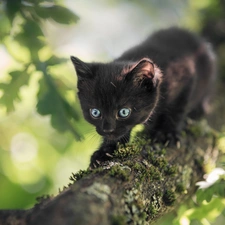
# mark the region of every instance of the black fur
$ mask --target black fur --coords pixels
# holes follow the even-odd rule
[[[126,143],[129,139],[131,129],[136,125],[142,123],[146,124],[146,129],[149,133],[150,137],[165,137],[168,133],[175,137],[183,127],[184,119],[188,116],[196,118],[204,114],[206,105],[214,76],[215,70],[214,60],[212,52],[205,41],[188,31],[177,28],[172,28],[164,30],[158,31],[141,44],[129,50],[117,59],[109,63],[85,63],[75,57],[71,57],[78,76],[78,94],[85,119],[96,127],[97,132],[105,138],[99,150],[94,153],[91,160],[91,167],[100,161],[108,160],[109,155],[115,151],[117,142]],[[118,111],[123,108],[131,109],[130,115],[126,118],[119,118]],[[90,114],[90,109],[99,109],[102,117],[94,118]]]

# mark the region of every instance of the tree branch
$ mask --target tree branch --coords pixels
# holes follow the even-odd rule
[[[181,139],[181,146],[173,147],[167,147],[161,144],[153,144],[148,140],[143,138],[143,134],[132,143],[128,145],[124,148],[120,147],[112,160],[105,163],[97,169],[82,171],[72,176],[70,180],[76,180],[61,192],[58,196],[49,198],[44,198],[32,209],[25,211],[0,211],[0,224],[7,224],[11,225],[18,224],[47,225],[52,224],[57,225],[62,224],[73,225],[71,224],[88,225],[145,224],[146,221],[150,224],[166,213],[172,211],[181,202],[191,197],[196,189],[195,183],[203,178],[205,164],[209,161],[216,161],[218,152],[215,146],[216,139],[214,133],[207,127],[206,123],[202,122],[197,124],[189,125],[187,132],[184,132]]]

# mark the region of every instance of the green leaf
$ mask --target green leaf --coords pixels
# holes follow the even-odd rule
[[[29,50],[33,61],[38,59],[38,51],[45,46],[45,42],[43,40],[44,35],[38,23],[35,22],[27,19],[22,27],[22,31],[15,36],[14,39],[22,45],[28,48]]]
[[[48,10],[49,15],[52,19],[58,23],[63,24],[69,24],[76,23],[79,19],[79,17],[70,10],[64,7],[55,5],[57,6],[50,7],[45,9]]]
[[[0,10],[0,25],[1,29],[0,36],[0,41],[2,41],[5,36],[9,35],[11,27],[10,24],[8,17],[4,14],[6,13],[2,13]]]
[[[224,204],[223,199],[219,198],[214,198],[209,202],[211,203],[203,204],[199,207],[193,208],[195,209],[191,211],[193,212],[188,216],[190,220],[191,220],[195,219],[200,220],[204,218],[205,218],[211,221],[215,220],[221,213],[224,209]]]
[[[47,19],[50,18],[49,12],[49,8],[47,7],[36,6],[35,9],[35,13],[36,11],[37,15],[43,19]]]
[[[69,60],[65,58],[60,58],[54,55],[52,55],[46,62],[47,65],[48,63],[48,66],[53,66],[61,63],[66,62]]]
[[[28,75],[26,71],[13,71],[8,74],[11,76],[11,81],[8,83],[2,83],[0,84],[0,88],[3,92],[3,94],[1,98],[0,99],[0,104],[6,106],[7,110],[7,112],[10,112],[14,110],[14,105],[15,101],[20,101],[19,91],[22,86],[27,85],[30,77],[29,74]]]
[[[221,197],[224,198],[225,196],[225,184],[223,179],[221,179],[219,180],[211,186],[205,189],[201,189],[197,190],[196,194],[197,200],[198,203],[202,203],[205,199],[208,203],[209,202],[212,200],[213,196]]]
[[[21,5],[21,0],[7,0],[5,1],[6,3],[6,12],[11,23],[12,23],[16,14],[20,9]]]
[[[71,105],[60,95],[55,86],[53,80],[49,75],[45,74],[44,79],[45,77],[45,83],[43,86],[43,80],[41,81],[42,85],[38,95],[37,111],[42,115],[51,115],[51,123],[54,128],[62,132],[69,131],[73,133],[75,137],[78,141],[81,137],[81,136],[77,129],[75,123],[74,125],[74,120],[77,121],[79,120],[79,113],[75,111]]]

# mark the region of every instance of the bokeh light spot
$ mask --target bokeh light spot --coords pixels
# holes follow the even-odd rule
[[[27,133],[18,133],[12,138],[11,143],[10,149],[11,157],[14,160],[18,162],[27,162],[33,160],[37,155],[38,149],[38,145],[36,140],[31,134]]]

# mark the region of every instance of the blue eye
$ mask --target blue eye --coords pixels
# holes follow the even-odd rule
[[[128,118],[126,117],[130,116],[131,112],[131,109],[127,108],[123,108],[118,111],[118,116],[121,118]]]
[[[101,117],[101,113],[100,110],[99,110],[95,108],[94,109],[90,109],[90,113],[93,118],[100,118]]]

